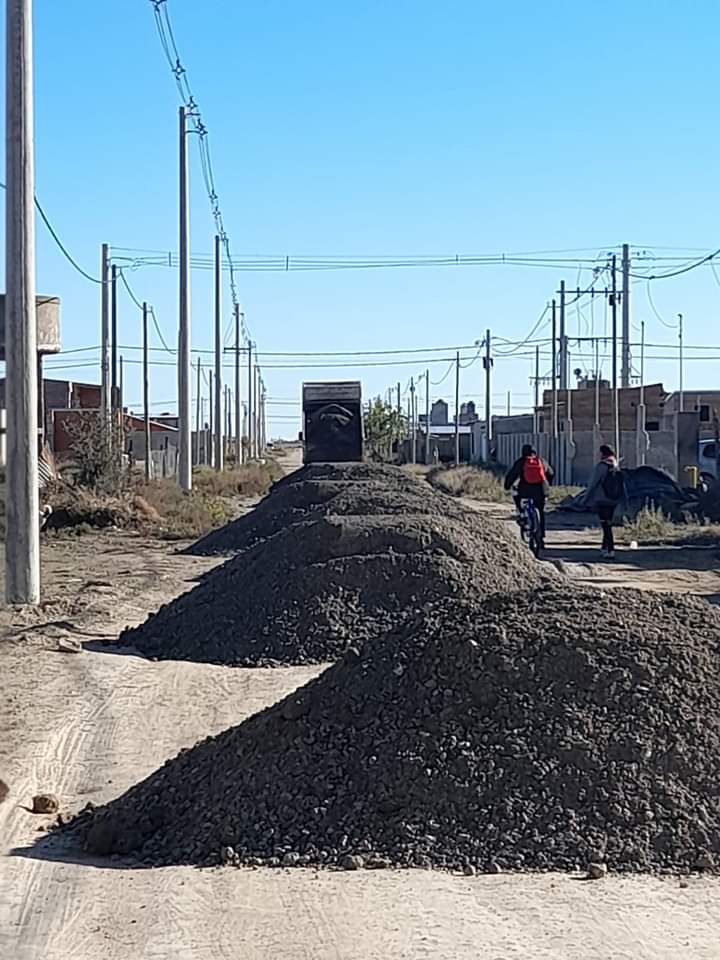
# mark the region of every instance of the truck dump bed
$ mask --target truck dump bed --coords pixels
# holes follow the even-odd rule
[[[363,424],[361,383],[356,381],[330,382],[316,382],[303,384],[302,402],[303,408],[303,435],[304,463],[361,461],[363,457]]]

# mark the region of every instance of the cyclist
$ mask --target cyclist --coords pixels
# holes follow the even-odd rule
[[[522,500],[532,500],[537,508],[540,528],[540,546],[544,547],[545,531],[545,503],[548,490],[548,485],[554,478],[554,472],[552,468],[545,460],[541,458],[529,443],[522,446],[521,456],[515,462],[505,476],[504,485],[505,489],[509,491],[517,484],[516,490],[513,494],[513,499],[519,515]]]

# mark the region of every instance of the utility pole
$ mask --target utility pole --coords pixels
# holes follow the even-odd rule
[[[540,372],[540,355],[539,346],[536,346],[535,351],[535,366],[534,389],[534,403],[533,430],[534,434],[539,434],[539,394]]]
[[[460,404],[459,400],[460,394],[460,354],[457,350],[456,355],[455,402],[455,465],[459,467],[460,461],[460,435],[459,431],[460,421]]]
[[[426,465],[430,464],[430,390],[429,369],[426,369],[425,375],[426,389],[426,395],[425,444],[425,456],[424,460]]]
[[[110,313],[109,298],[110,276],[109,247],[107,243],[103,243],[101,249],[101,408],[105,441],[109,439],[110,432],[111,408],[110,381]]]
[[[111,268],[111,408],[114,412],[119,408],[118,395],[118,340],[117,325],[118,321],[117,314],[117,267],[114,263]]]
[[[119,363],[118,367],[119,371],[118,378],[118,395],[117,403],[118,409],[121,413],[123,412],[124,382],[124,367],[123,356],[119,354]]]
[[[241,335],[241,324],[240,322],[241,314],[238,303],[234,304],[235,318],[235,382],[234,386],[235,390],[235,457],[236,467],[239,467],[243,461],[242,440],[241,373],[240,353]]]
[[[416,456],[416,439],[417,435],[415,418],[415,392],[414,379],[411,377],[410,386],[410,423],[411,445],[411,451],[412,463],[415,464],[417,459]]]
[[[248,400],[247,423],[248,459],[253,459],[253,446],[254,442],[253,435],[253,365],[252,360],[253,346],[252,342],[248,339]]]
[[[552,418],[551,432],[553,443],[553,450],[552,452],[553,462],[557,462],[557,452],[555,444],[558,438],[558,400],[557,377],[557,331],[556,302],[553,298],[551,307],[552,329],[551,337],[552,339],[551,375],[552,387]]]
[[[201,456],[201,441],[202,419],[202,398],[201,394],[202,376],[202,361],[198,357],[197,366],[196,410],[196,442],[195,446],[196,454],[196,463],[198,466],[202,463]]]
[[[221,279],[221,236],[215,235],[214,265],[215,271],[214,298],[215,328],[215,418],[216,423],[214,464],[216,471],[223,471],[223,435],[224,431],[222,405],[223,388],[222,383],[222,344]]]
[[[566,294],[564,279],[560,284],[560,337],[559,346],[560,350],[559,355],[559,386],[561,390],[568,390],[568,365],[566,325],[566,306],[565,302]]]
[[[491,385],[491,370],[493,362],[491,358],[491,331],[487,328],[485,339],[485,355],[484,359],[485,375],[485,427],[486,449],[485,453],[486,459],[489,463],[492,435]]]
[[[190,291],[188,178],[186,117],[185,107],[179,107],[179,325],[178,348],[178,418],[179,440],[178,481],[181,489],[188,491],[192,489],[191,440],[191,418]]]
[[[40,600],[38,445],[37,333],[35,285],[34,181],[32,25],[32,0],[6,0],[6,345],[7,471],[6,512],[6,597],[9,604],[37,604]]]
[[[645,322],[641,320],[640,372],[640,393],[637,411],[636,436],[636,466],[645,465],[647,445],[646,418],[645,414],[644,391],[644,356],[645,334]]]
[[[616,255],[612,256],[612,299],[611,303],[612,309],[612,380],[613,402],[613,420],[615,455],[620,458],[619,399],[617,369],[617,282]]]
[[[143,301],[142,312],[142,334],[143,356],[143,402],[144,424],[145,454],[144,460],[145,466],[144,472],[146,481],[151,480],[151,463],[152,455],[149,402],[149,360],[148,337],[148,310],[147,303]]]
[[[622,339],[621,372],[621,387],[629,387],[631,383],[630,323],[630,263],[629,244],[622,244],[622,277],[623,281],[622,298]]]
[[[208,463],[211,467],[214,462],[214,452],[215,448],[214,433],[214,394],[213,390],[214,380],[213,369],[209,369],[209,410],[208,416],[209,430]]]
[[[678,408],[679,412],[684,412],[684,392],[683,388],[684,384],[683,343],[683,313],[678,313],[678,329],[679,351],[679,404]]]

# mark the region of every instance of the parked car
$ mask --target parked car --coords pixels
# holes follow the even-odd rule
[[[700,440],[698,446],[698,463],[700,470],[700,479],[707,483],[712,482],[717,476],[717,452],[715,440]]]

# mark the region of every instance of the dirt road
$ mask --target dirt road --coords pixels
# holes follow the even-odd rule
[[[394,960],[398,958],[533,958],[537,960],[716,958],[720,955],[720,887],[714,881],[640,878],[584,883],[566,875],[465,877],[425,871],[348,873],[270,870],[123,869],[58,857],[50,861],[33,845],[50,819],[32,815],[24,808],[38,790],[58,793],[63,811],[72,812],[88,801],[103,802],[127,788],[180,749],[251,714],[309,679],[318,668],[244,670],[180,663],[155,663],[93,649],[93,641],[113,635],[186,588],[214,562],[175,556],[170,547],[121,534],[105,534],[78,541],[59,541],[45,548],[45,579],[50,602],[33,616],[2,615],[0,650],[0,776],[10,784],[10,795],[0,808],[0,957],[22,960],[220,960],[227,958],[339,960]],[[57,653],[58,637],[73,637],[85,645],[80,654]]]

